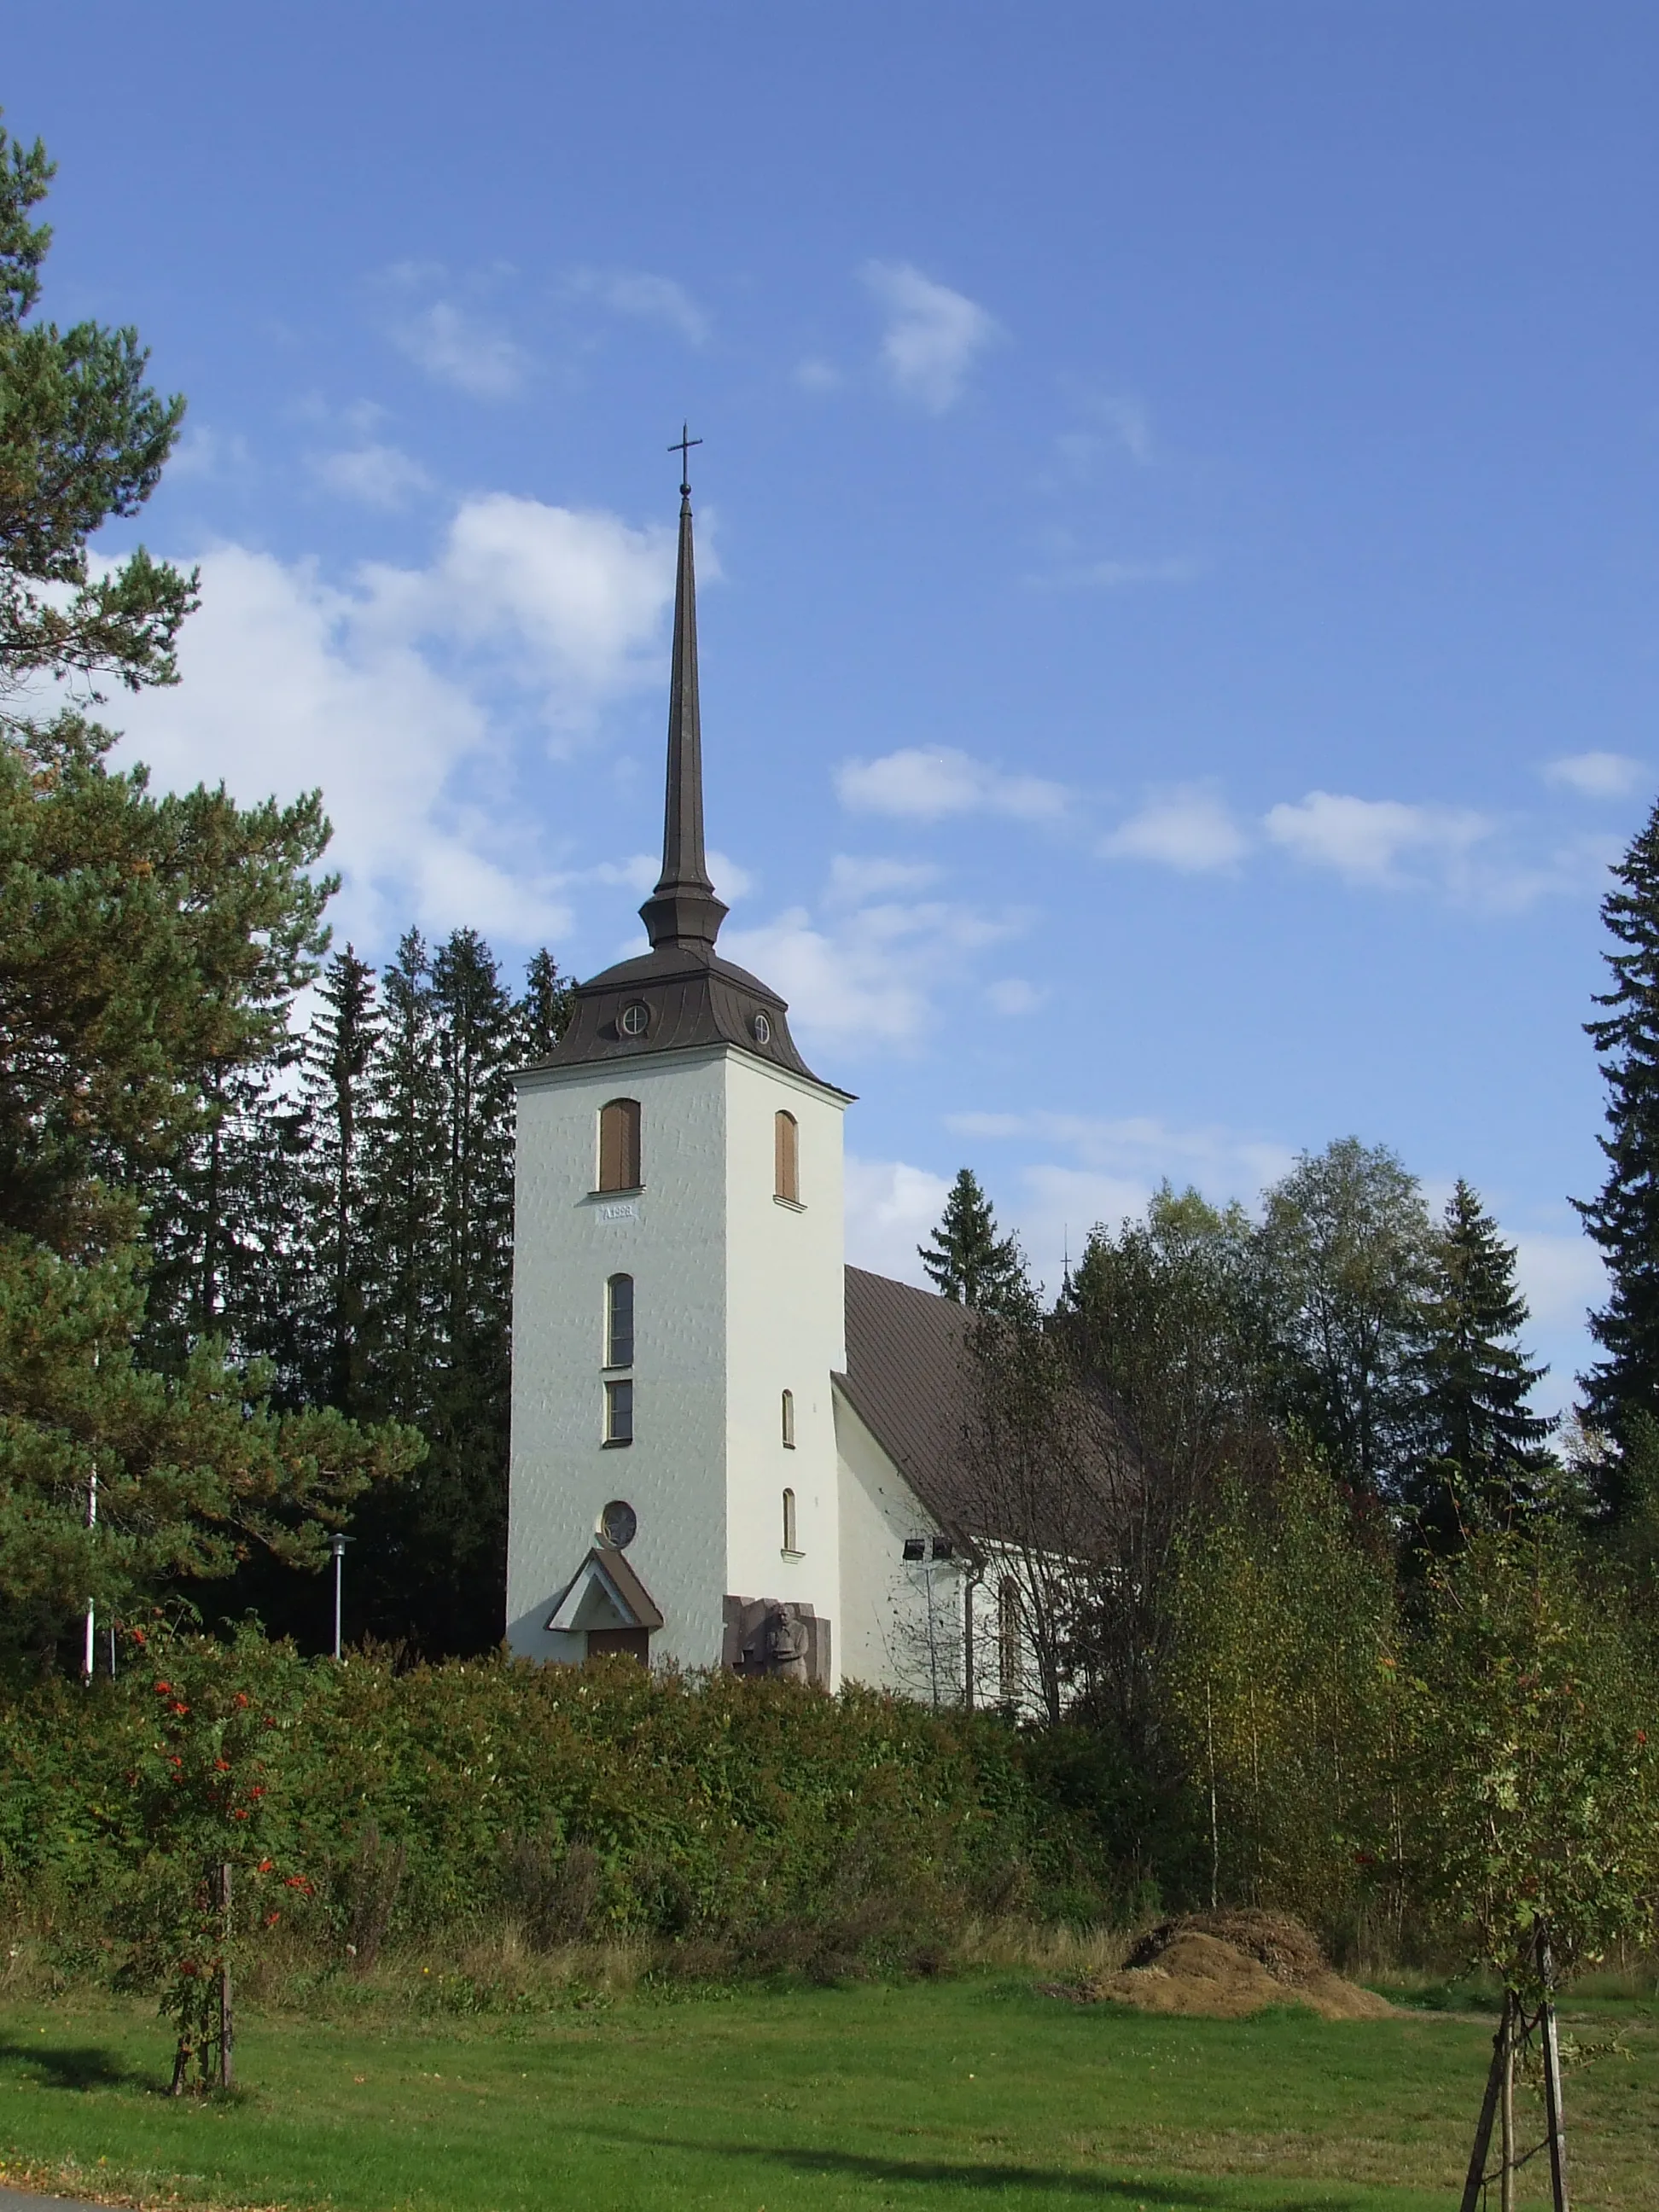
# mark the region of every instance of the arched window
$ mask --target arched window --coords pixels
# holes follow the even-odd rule
[[[1000,1580],[997,1589],[997,1625],[999,1687],[1003,1704],[1016,1705],[1023,1695],[1024,1682],[1024,1657],[1021,1628],[1022,1610],[1018,1584],[1011,1576]]]
[[[609,1368],[631,1367],[634,1358],[634,1329],[635,1288],[632,1276],[621,1273],[609,1279],[606,1287],[605,1340],[605,1365]]]
[[[792,1390],[786,1389],[781,1392],[781,1442],[784,1447],[792,1449],[795,1447],[794,1404]]]
[[[635,1099],[617,1098],[604,1105],[599,1113],[598,1189],[602,1192],[631,1190],[641,1187],[641,1106]]]
[[[793,1488],[785,1488],[782,1492],[782,1517],[783,1536],[782,1549],[787,1553],[795,1553],[799,1549],[797,1536],[796,1501]]]
[[[798,1127],[794,1115],[781,1109],[775,1116],[775,1194],[778,1199],[792,1204],[799,1204]]]

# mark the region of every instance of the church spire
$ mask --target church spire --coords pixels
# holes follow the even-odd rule
[[[711,953],[727,908],[714,895],[705,861],[692,520],[687,462],[692,441],[683,432],[683,439],[670,449],[682,453],[681,502],[672,648],[662,873],[653,894],[640,908],[653,949]]]

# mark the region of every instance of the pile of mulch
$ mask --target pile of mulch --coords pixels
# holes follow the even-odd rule
[[[1395,2009],[1386,2000],[1335,1972],[1307,1927],[1286,1914],[1242,1910],[1189,1915],[1164,1922],[1138,1941],[1121,1968],[1056,1991],[1080,2002],[1115,2002],[1156,2013],[1235,2019],[1285,2004],[1304,2005],[1328,2021],[1386,2016]]]

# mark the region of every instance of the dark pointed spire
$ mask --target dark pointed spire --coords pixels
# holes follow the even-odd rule
[[[683,461],[678,568],[673,632],[662,873],[653,895],[640,908],[653,950],[712,951],[727,908],[714,895],[705,861],[692,519],[686,460],[691,441],[684,436],[672,450],[681,451]]]

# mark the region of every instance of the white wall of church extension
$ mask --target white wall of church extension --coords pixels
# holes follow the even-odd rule
[[[629,1560],[665,1618],[652,1641],[653,1656],[693,1667],[719,1662],[726,1568],[725,1443],[727,1326],[724,1248],[728,1090],[721,1048],[598,1066],[536,1072],[520,1080],[518,1107],[507,1637],[514,1650],[536,1658],[580,1660],[584,1639],[547,1632],[542,1625],[593,1542],[598,1514],[611,1498],[627,1499],[639,1517]],[[618,1272],[635,1278],[634,1443],[624,1449],[603,1445],[605,1285]],[[642,1188],[635,1195],[596,1194],[599,1109],[617,1096],[641,1102]]]
[[[836,1393],[835,1418],[842,1474],[841,1573],[844,1612],[842,1668],[844,1677],[939,1705],[954,1705],[962,1699],[962,1571],[956,1564],[904,1561],[904,1541],[920,1536],[930,1541],[938,1527],[842,1392]]]
[[[737,1596],[806,1603],[831,1623],[831,1668],[841,1672],[842,1589],[836,1449],[830,1375],[845,1365],[842,1099],[771,1065],[733,1051],[726,1060],[729,1255],[726,1311],[729,1439],[726,1589]],[[799,1205],[781,1204],[775,1194],[775,1115],[793,1115],[798,1127]],[[794,1492],[795,1556],[786,1555],[783,1523],[785,1488]],[[793,1398],[794,1448],[783,1442],[783,1392]]]

